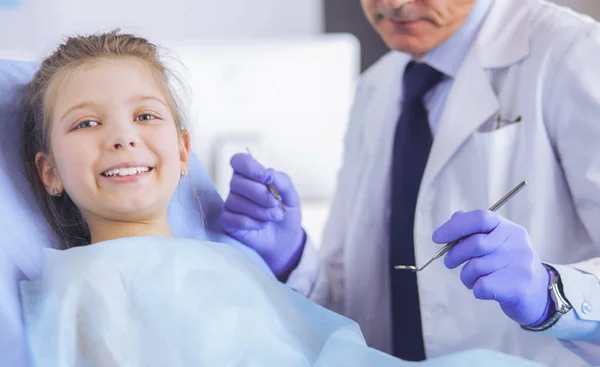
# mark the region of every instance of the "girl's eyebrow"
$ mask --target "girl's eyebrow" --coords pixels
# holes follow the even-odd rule
[[[159,97],[142,95],[139,95],[135,96],[130,99],[130,103],[142,102],[145,101],[152,100],[156,101],[160,103],[165,107],[168,108],[168,107],[167,103],[160,98]]]
[[[61,117],[59,121],[60,121],[64,120],[67,116],[76,110],[86,108],[91,106],[95,106],[96,104],[90,101],[85,101],[69,108]]]

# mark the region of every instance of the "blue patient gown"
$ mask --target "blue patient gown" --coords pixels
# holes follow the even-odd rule
[[[63,251],[45,249],[43,270],[40,279],[21,282],[22,305],[31,358],[35,366],[145,366],[409,366],[415,363],[404,362],[367,347],[357,324],[350,320],[320,307],[276,281],[236,249],[224,244],[166,237],[137,237],[115,240]],[[427,366],[531,366],[535,364],[486,351],[471,351],[421,363]]]

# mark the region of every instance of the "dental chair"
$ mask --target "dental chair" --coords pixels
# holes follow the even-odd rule
[[[27,365],[27,348],[23,330],[18,288],[20,281],[34,279],[40,275],[41,251],[44,247],[55,247],[61,242],[54,234],[45,219],[34,193],[25,177],[20,150],[21,125],[20,102],[23,95],[25,86],[35,73],[38,64],[0,59],[0,365],[5,366],[19,367]],[[190,159],[189,174],[182,178],[169,207],[169,219],[174,236],[226,243],[239,249],[268,272],[268,268],[258,254],[238,242],[223,232],[219,224],[219,217],[223,207],[223,203],[206,171],[193,153]]]

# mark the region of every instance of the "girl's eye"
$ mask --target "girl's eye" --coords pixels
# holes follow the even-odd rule
[[[147,121],[152,120],[157,118],[154,115],[150,114],[141,114],[136,117],[135,121]]]
[[[99,123],[95,121],[91,120],[87,120],[80,123],[76,126],[76,129],[81,129],[94,127],[99,125]]]

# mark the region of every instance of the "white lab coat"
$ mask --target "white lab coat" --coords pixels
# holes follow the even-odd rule
[[[600,256],[600,33],[598,25],[590,19],[541,0],[496,0],[453,85],[432,148],[422,182],[416,209],[414,239],[417,264],[423,264],[440,248],[431,241],[432,233],[456,211],[487,208],[523,179],[528,181],[528,187],[499,211],[501,215],[525,227],[540,258],[547,263],[569,264]],[[390,296],[388,236],[391,156],[395,127],[399,114],[399,87],[404,66],[411,58],[405,54],[392,51],[367,71],[360,80],[345,141],[345,155],[338,186],[319,254],[308,248],[288,283],[318,302],[359,322],[370,345],[387,352],[391,350]],[[460,281],[459,270],[448,270],[440,260],[418,275],[418,282],[426,353],[429,358],[471,348],[487,348],[535,360],[551,366],[577,366],[588,365],[551,336],[525,331],[503,314],[495,302],[477,300]],[[522,116],[522,122],[499,127],[494,125],[499,115],[508,121]]]

